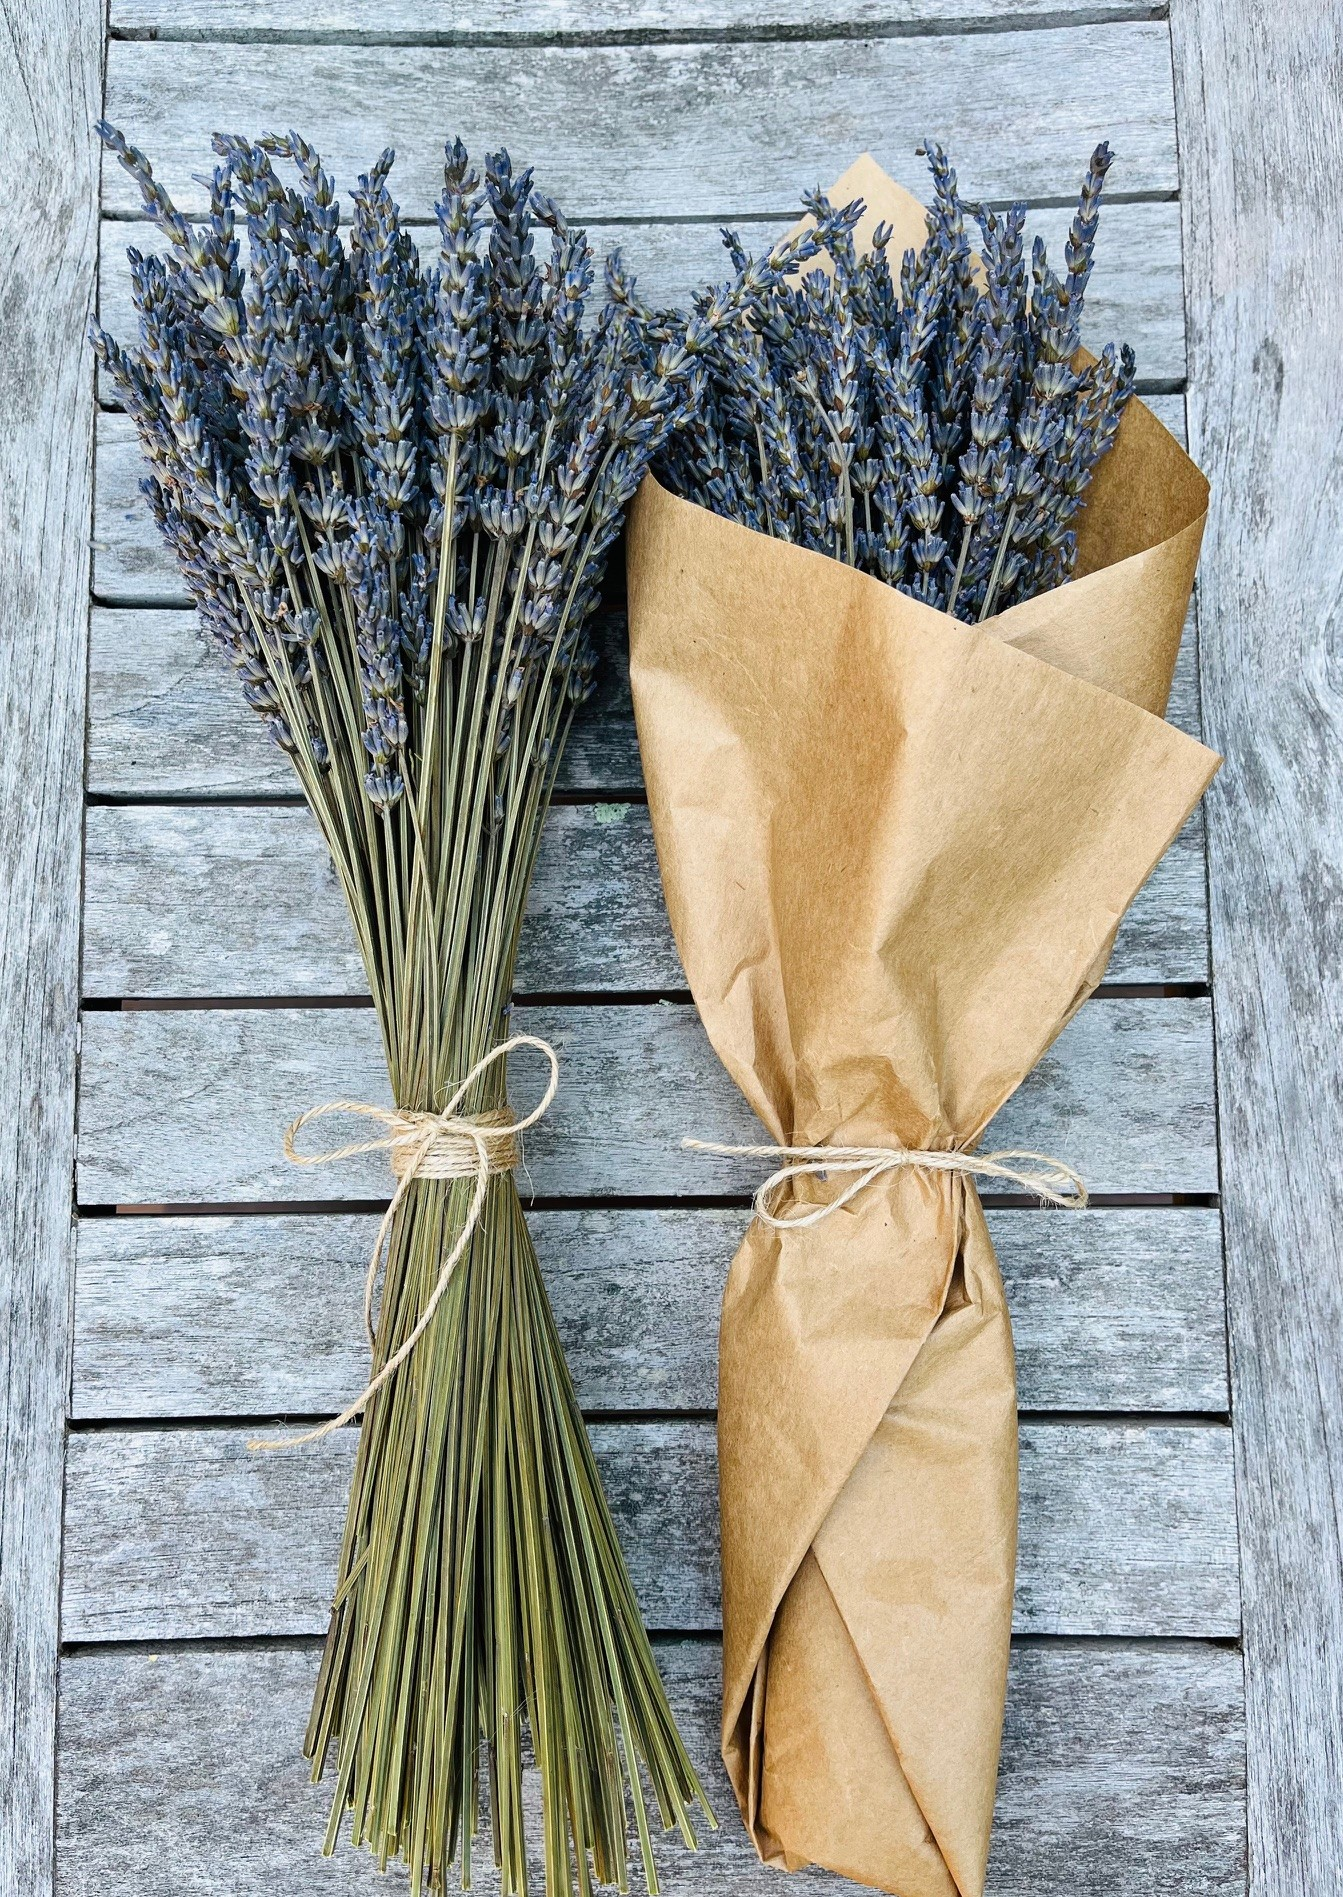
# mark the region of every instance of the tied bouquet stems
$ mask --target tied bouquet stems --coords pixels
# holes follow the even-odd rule
[[[1097,361],[1078,361],[1081,324],[1110,152],[1104,143],[1093,154],[1067,238],[1064,271],[1057,275],[1037,237],[1028,269],[1022,245],[1027,206],[966,211],[946,155],[932,143],[926,147],[934,190],[923,246],[904,252],[897,281],[888,256],[893,227],[880,222],[861,256],[852,238],[862,201],[835,210],[820,191],[803,200],[820,232],[827,267],[762,289],[747,323],[724,328],[707,355],[707,395],[664,456],[658,472],[674,492],[773,537],[827,553],[962,621],[980,621],[1067,581],[1077,562],[1076,518],[1093,472],[1113,441],[1134,382],[1134,353],[1111,343]],[[733,232],[724,238],[739,273],[747,261]],[[981,239],[977,266],[967,225],[972,214]]]
[[[540,834],[570,725],[594,671],[587,628],[625,507],[696,386],[700,357],[734,310],[815,252],[812,238],[793,238],[667,338],[651,341],[631,316],[624,276],[590,325],[583,316],[594,273],[588,242],[501,152],[477,175],[459,141],[446,149],[438,263],[425,271],[388,191],[389,152],[359,182],[346,241],[331,179],[300,137],[217,138],[209,217],[195,224],[178,213],[139,152],[102,127],[168,242],[167,256],[129,254],[140,335],[131,349],[95,330],[99,358],[135,421],[150,469],[143,488],[212,640],[292,763],[343,885],[378,1016],[396,1108],[410,1114],[459,1112],[508,1142],[504,1062],[515,954]],[[546,1889],[627,1883],[631,1818],[648,1887],[657,1890],[646,1783],[659,1821],[695,1844],[689,1809],[711,1813],[673,1721],[607,1507],[516,1189],[508,1167],[477,1178],[403,1177],[392,1205],[373,1366],[352,1483],[335,1600],[306,1741],[315,1776],[334,1775],[328,1852],[349,1812],[355,1841],[408,1864],[413,1890],[442,1890],[455,1860],[467,1885],[484,1803],[503,1890],[525,1891],[524,1728],[540,1775]]]

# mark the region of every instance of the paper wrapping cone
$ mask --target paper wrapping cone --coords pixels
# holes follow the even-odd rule
[[[1120,918],[1216,770],[1215,756],[1162,721],[1198,549],[1207,486],[1167,433],[1135,402],[1088,501],[1078,580],[974,629],[823,556],[773,541],[644,484],[629,526],[629,614],[635,711],[664,886],[682,963],[712,1043],[776,1143],[970,1147],[1101,976]],[[1016,1411],[1010,1326],[1000,1277],[975,1189],[962,1175],[893,1172],[820,1224],[790,1233],[753,1223],[731,1267],[722,1310],[719,1410],[724,1640],[723,1759],[761,1857],[791,1868],[812,1860],[907,1897],[978,1897],[984,1884],[1009,1650],[1016,1541]],[[913,203],[878,173],[858,186],[887,218]],[[823,1200],[835,1189],[806,1179],[797,1190]]]

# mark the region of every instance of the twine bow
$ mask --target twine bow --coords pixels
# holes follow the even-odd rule
[[[386,1151],[397,1185],[377,1230],[365,1282],[364,1325],[370,1348],[374,1348],[373,1299],[392,1222],[414,1179],[475,1178],[475,1189],[463,1227],[442,1266],[434,1288],[413,1330],[354,1400],[340,1414],[307,1432],[282,1439],[251,1441],[251,1450],[283,1449],[313,1442],[351,1421],[404,1362],[429,1325],[455,1269],[471,1240],[482,1213],[490,1176],[515,1168],[520,1158],[519,1135],[542,1119],[553,1101],[560,1081],[555,1049],[538,1037],[519,1033],[490,1050],[470,1070],[440,1113],[389,1109],[355,1101],[334,1100],[303,1112],[285,1131],[283,1148],[286,1158],[297,1165],[323,1165],[370,1152]],[[471,1088],[492,1065],[522,1046],[540,1051],[549,1062],[550,1076],[541,1098],[526,1116],[515,1120],[506,1107],[471,1116],[458,1111]],[[369,1118],[386,1129],[384,1136],[310,1154],[298,1152],[294,1140],[306,1123],[334,1113]]]
[[[1010,1181],[1048,1203],[1081,1210],[1089,1201],[1082,1177],[1063,1162],[1035,1152],[1011,1150],[982,1154],[887,1147],[731,1145],[686,1138],[682,1147],[720,1157],[777,1160],[784,1161],[757,1189],[752,1200],[755,1217],[776,1230],[801,1229],[816,1225],[846,1205],[883,1175],[910,1168]],[[802,1176],[822,1177],[830,1173],[855,1175],[836,1197],[805,1212],[783,1217],[770,1210],[773,1196],[791,1180]],[[1032,1170],[1016,1163],[1033,1162]]]

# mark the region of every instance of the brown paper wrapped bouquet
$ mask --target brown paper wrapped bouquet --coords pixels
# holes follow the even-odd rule
[[[982,217],[983,259],[973,257],[950,172],[934,153],[937,202],[929,215],[865,158],[831,195],[866,200],[861,219],[814,199],[834,268],[759,310],[724,380],[709,383],[708,424],[665,467],[686,498],[649,478],[630,523],[629,602],[634,698],[655,835],[677,947],[712,1043],[762,1121],[783,1173],[733,1261],[722,1309],[719,1411],[724,1637],[723,1758],[761,1857],[793,1868],[811,1860],[908,1897],[977,1897],[984,1887],[1012,1620],[1017,1504],[1017,1431],[1010,1317],[970,1166],[982,1132],[1102,976],[1120,918],[1206,787],[1217,758],[1162,721],[1201,538],[1207,485],[1176,443],[1136,399],[1127,352],[1085,357],[1076,340],[1106,154],[1100,153],[1084,190],[1063,278],[1021,260],[1021,212]],[[832,353],[818,364],[797,297],[812,299]],[[883,261],[892,236],[913,248],[896,283]]]

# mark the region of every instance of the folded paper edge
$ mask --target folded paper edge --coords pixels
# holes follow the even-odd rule
[[[885,582],[825,553],[780,540],[673,493],[648,472],[642,483],[629,512],[627,561],[632,588],[639,583],[643,541],[655,512],[680,516],[685,525],[697,520],[700,530],[731,536],[743,535],[770,545],[782,562],[822,563],[858,589],[874,589],[874,599],[883,600],[894,592],[902,610],[926,617],[948,638],[975,640],[988,634],[1020,664],[1041,667],[1044,671],[1068,677],[1079,688],[1122,703],[1207,754],[1210,764],[1208,782],[1222,762],[1222,756],[1145,707],[1085,677],[1055,665],[1033,653],[1016,640],[1001,638],[992,619],[979,624],[967,623],[889,587]],[[1145,557],[1142,553],[1100,571],[1113,572]],[[1070,582],[1050,595],[1061,595],[1082,582]],[[1172,541],[1186,528],[1167,538]]]

